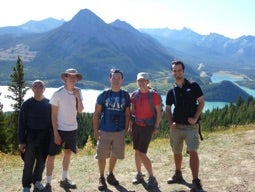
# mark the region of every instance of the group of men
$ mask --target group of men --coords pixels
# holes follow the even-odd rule
[[[145,183],[142,171],[142,164],[148,173],[148,181],[145,186],[147,190],[158,188],[158,183],[156,178],[153,173],[152,164],[147,154],[148,149],[152,136],[158,132],[162,116],[162,102],[161,97],[157,91],[150,87],[150,81],[149,74],[145,72],[141,72],[137,74],[137,81],[138,89],[131,93],[131,95],[121,88],[124,78],[123,72],[117,69],[112,69],[109,74],[110,88],[98,95],[93,116],[93,120],[94,136],[97,141],[96,155],[95,156],[98,162],[99,174],[99,182],[98,191],[105,191],[108,184],[116,186],[120,184],[113,173],[117,160],[125,158],[125,134],[127,133],[132,137],[136,169],[137,173],[132,182],[134,184]],[[81,113],[84,108],[82,102],[83,98],[80,89],[74,85],[82,79],[82,75],[78,73],[76,69],[68,69],[60,75],[65,84],[55,92],[50,100],[46,99],[43,95],[45,89],[45,85],[43,81],[39,80],[34,81],[32,85],[32,89],[34,96],[23,103],[20,111],[18,135],[19,143],[19,147],[24,163],[22,180],[23,192],[30,191],[32,183],[34,186],[34,191],[52,191],[51,183],[55,156],[60,153],[64,144],[64,154],[62,164],[62,177],[60,181],[60,187],[76,189],[76,184],[69,180],[67,174],[72,152],[76,154],[77,118],[76,120],[77,113]],[[202,112],[204,102],[202,90],[196,82],[190,83],[184,76],[184,65],[182,61],[173,61],[171,64],[171,70],[172,74],[175,79],[175,86],[167,92],[165,114],[169,123],[170,133],[170,143],[174,154],[175,170],[174,176],[167,181],[169,183],[178,183],[184,181],[181,170],[183,143],[186,142],[188,152],[190,156],[190,166],[193,178],[192,183],[192,190],[202,192],[203,190],[198,176],[199,170],[199,161],[197,150],[199,145],[198,124],[199,117]],[[42,175],[46,165],[46,185],[42,185]],[[105,178],[106,159],[109,159],[108,171]]]

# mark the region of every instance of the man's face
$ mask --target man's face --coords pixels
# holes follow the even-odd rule
[[[137,79],[138,86],[141,88],[146,88],[148,83],[148,80],[142,78],[138,80]]]
[[[38,82],[36,83],[32,86],[32,90],[36,96],[39,96],[43,94],[45,89],[45,87],[42,83]]]
[[[65,78],[65,82],[70,85],[75,85],[76,84],[78,80],[77,75],[66,74],[64,78]]]
[[[120,88],[122,84],[123,80],[121,74],[119,73],[113,73],[110,79],[111,86],[115,88]]]
[[[182,66],[183,65],[173,65],[172,67],[172,71],[171,71],[173,76],[176,80],[183,79],[184,73]]]

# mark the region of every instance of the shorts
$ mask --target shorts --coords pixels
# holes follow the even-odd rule
[[[198,124],[194,125],[188,125],[180,124],[176,124],[176,128],[170,128],[170,143],[174,154],[178,154],[182,153],[184,140],[187,145],[187,151],[197,151],[197,150],[199,146],[199,141]]]
[[[154,131],[154,126],[140,126],[135,123],[133,123],[132,126],[132,131],[133,145],[133,149],[141,152],[146,154],[149,146],[152,135]]]
[[[117,132],[110,132],[100,131],[100,136],[98,141],[97,142],[96,156],[94,157],[97,159],[104,159],[109,158],[111,153],[118,159],[124,159],[125,153],[125,130]]]
[[[53,133],[52,133],[50,141],[49,154],[51,156],[53,156],[59,154],[61,152],[63,144],[64,144],[64,149],[69,149],[74,153],[78,152],[77,151],[76,144],[77,146],[77,130],[70,131],[66,131],[58,130],[60,136],[62,140],[62,141],[61,145],[56,145],[54,141],[54,137]]]

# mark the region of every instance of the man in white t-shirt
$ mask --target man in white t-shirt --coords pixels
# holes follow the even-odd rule
[[[81,90],[77,87],[74,86],[78,81],[82,79],[82,75],[78,73],[76,69],[68,69],[60,75],[65,84],[57,90],[53,95],[50,101],[52,113],[52,120],[53,132],[50,144],[49,153],[46,168],[46,191],[51,191],[51,184],[52,176],[54,165],[55,156],[61,152],[62,146],[64,143],[64,151],[62,177],[60,181],[60,186],[64,188],[70,188],[75,189],[77,185],[67,178],[67,174],[68,168],[70,163],[71,153],[76,153],[76,140],[78,124],[76,119],[77,113],[82,113],[84,107],[82,101],[82,97]]]

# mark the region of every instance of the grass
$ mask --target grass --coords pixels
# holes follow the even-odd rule
[[[203,132],[204,138],[200,145],[199,153],[200,159],[200,176],[204,184],[204,188],[209,192],[224,191],[255,191],[255,185],[250,182],[255,176],[254,160],[255,154],[254,150],[255,142],[255,125],[248,125],[233,127],[229,129],[210,133]],[[89,142],[83,149],[79,150],[78,154],[72,156],[69,172],[69,177],[77,183],[78,189],[72,191],[83,192],[90,192],[97,191],[98,177],[98,167],[96,159],[94,158],[95,152],[95,147]],[[173,157],[169,143],[169,139],[165,138],[163,139],[156,139],[152,141],[149,148],[148,155],[152,159],[154,173],[159,183],[159,191],[166,192],[172,191],[181,192],[189,191],[188,186],[178,184],[168,185],[166,182],[169,177],[171,177],[174,171]],[[9,192],[21,191],[21,180],[23,163],[21,159],[18,155],[13,155],[0,153],[0,191],[5,191]],[[115,175],[120,182],[121,186],[117,187],[109,186],[108,192],[122,191],[127,192],[135,191],[139,192],[146,191],[142,185],[132,185],[131,181],[136,173],[135,169],[133,149],[131,145],[127,145],[125,150],[126,154],[125,159],[117,162],[115,169]],[[62,153],[56,157],[52,186],[55,192],[59,192],[66,191],[59,187],[58,181],[61,173],[61,169]],[[184,177],[189,184],[192,180],[189,165],[189,158],[184,149],[184,154],[182,170]],[[146,176],[148,175],[143,167],[143,171]]]

